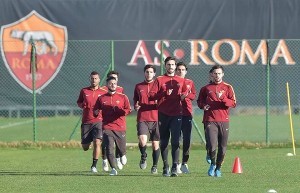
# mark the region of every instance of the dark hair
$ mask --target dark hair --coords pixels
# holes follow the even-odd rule
[[[222,66],[218,64],[216,65],[214,65],[209,72],[211,73],[216,69],[222,69],[223,73],[224,71],[224,70],[223,66]]]
[[[169,56],[164,60],[165,66],[167,62],[171,60],[174,60],[176,63],[176,59],[173,57]]]
[[[109,82],[111,80],[116,80],[116,78],[112,76],[108,76],[110,77],[107,77],[106,82]]]
[[[154,65],[148,64],[149,65],[145,65],[144,69],[144,73],[147,69],[152,68],[154,72],[155,74],[156,72],[156,67]]]
[[[184,62],[181,61],[176,64],[176,68],[179,66],[184,66],[187,72],[188,69],[187,66]]]
[[[119,73],[116,71],[110,71],[109,73],[108,71],[107,78],[111,76],[113,74],[117,75],[119,78]]]
[[[99,76],[100,79],[100,76],[98,72],[96,71],[92,71],[90,74],[90,76],[97,75]]]

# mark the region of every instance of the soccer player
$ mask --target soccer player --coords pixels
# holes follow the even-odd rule
[[[93,162],[90,170],[94,173],[97,173],[97,164],[98,158],[100,154],[100,147],[102,140],[102,118],[101,113],[96,117],[93,116],[93,109],[96,102],[99,96],[107,92],[99,87],[100,77],[97,71],[93,71],[90,75],[90,86],[85,88],[81,89],[77,102],[78,106],[83,109],[82,117],[81,132],[81,142],[83,150],[87,151],[93,141]]]
[[[181,96],[185,94],[184,92],[184,79],[176,75],[175,76],[176,64],[175,58],[169,56],[164,60],[165,65],[166,73],[162,76],[157,77],[148,95],[151,100],[158,100],[158,116],[159,124],[160,140],[160,144],[161,154],[163,162],[163,176],[170,176],[170,170],[168,160],[168,144],[171,135],[172,159],[172,165],[171,176],[174,177],[178,176],[177,170],[179,166],[180,140],[181,125],[182,117],[182,113]]]
[[[103,123],[103,142],[105,145],[105,153],[108,159],[109,164],[112,169],[109,175],[117,175],[117,171],[115,166],[114,143],[119,148],[120,152],[120,160],[123,165],[127,164],[126,151],[126,123],[125,116],[129,114],[131,110],[130,104],[127,96],[124,94],[116,92],[117,86],[117,80],[113,77],[108,77],[106,81],[107,85],[108,91],[107,93],[99,97],[95,105],[94,114],[96,117],[99,113],[99,109],[102,111]]]
[[[191,139],[192,121],[193,117],[192,113],[193,113],[192,105],[192,101],[195,99],[196,95],[196,91],[194,83],[192,80],[185,78],[188,69],[185,63],[181,62],[178,62],[176,66],[176,74],[181,77],[184,78],[185,82],[185,86],[186,86],[188,91],[188,95],[182,95],[181,102],[182,100],[182,108],[183,112],[181,130],[183,142],[183,149],[182,156],[181,171],[186,174],[190,172],[188,167],[189,153]]]
[[[103,171],[107,171],[106,172],[109,170],[107,156],[106,158],[105,152],[104,146],[105,148],[105,146],[102,142],[102,147],[101,145],[102,151],[102,165]],[[123,169],[123,165],[120,160],[120,152],[117,146],[116,149],[116,153],[115,151],[117,166],[121,171]],[[116,71],[111,71],[107,73],[107,78],[110,77],[114,77],[117,81],[118,82],[119,73]],[[124,88],[118,85],[115,92],[124,93]],[[105,85],[101,87],[101,88],[107,91],[108,91],[108,89],[106,85]]]
[[[150,136],[150,141],[152,141],[152,154],[153,164],[151,168],[151,174],[157,174],[157,165],[159,157],[160,152],[159,145],[159,135],[158,122],[158,118],[157,101],[149,101],[148,94],[152,86],[153,86],[156,69],[154,65],[145,65],[144,70],[145,81],[138,83],[135,87],[133,100],[135,105],[133,106],[137,112],[137,131],[139,142],[139,148],[141,153],[140,168],[145,170],[147,166],[146,158],[147,159],[146,147],[148,135]]]
[[[228,138],[229,132],[229,109],[236,107],[236,99],[234,91],[231,85],[223,81],[224,71],[223,67],[220,65],[214,65],[212,68],[212,72],[213,82],[201,88],[197,102],[199,108],[204,110],[203,121],[208,141],[207,142],[209,154],[211,161],[211,163],[208,171],[208,175],[211,176],[221,177],[221,167],[225,157]]]

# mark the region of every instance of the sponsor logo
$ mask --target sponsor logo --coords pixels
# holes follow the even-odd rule
[[[34,44],[36,48],[36,61],[35,88],[38,93],[49,84],[57,75],[61,68],[65,58],[67,50],[67,28],[58,24],[52,22],[42,16],[35,11],[32,11],[31,13],[15,22],[1,26],[1,54],[6,67],[13,78],[25,89],[31,93],[33,90],[33,78],[31,70],[31,52],[32,44]]]

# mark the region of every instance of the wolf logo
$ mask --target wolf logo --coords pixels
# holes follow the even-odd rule
[[[47,45],[52,53],[53,50],[54,55],[57,55],[58,48],[54,42],[54,39],[52,33],[48,31],[25,31],[14,29],[13,29],[10,34],[12,38],[14,38],[22,40],[24,43],[23,55],[25,56],[27,54],[28,46],[31,40],[32,41],[41,42],[41,46],[37,50],[37,54],[41,55],[47,53]]]

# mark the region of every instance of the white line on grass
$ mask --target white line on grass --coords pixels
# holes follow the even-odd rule
[[[2,129],[12,127],[21,125],[28,124],[34,122],[31,120],[27,120],[25,121],[13,123],[9,123],[5,125],[1,126],[0,125],[0,129]]]

